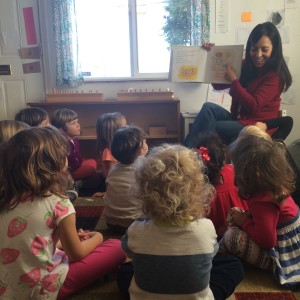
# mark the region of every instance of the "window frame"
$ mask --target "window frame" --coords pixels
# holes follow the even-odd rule
[[[140,73],[138,66],[138,45],[137,28],[138,24],[137,23],[136,4],[136,0],[127,0],[128,5],[129,23],[129,35],[130,39],[129,43],[130,47],[130,57],[131,61],[130,65],[131,69],[131,77],[99,77],[83,76],[85,82],[97,82],[101,81],[105,82],[110,81],[135,81],[144,80],[167,81],[168,79],[169,72],[157,73]]]

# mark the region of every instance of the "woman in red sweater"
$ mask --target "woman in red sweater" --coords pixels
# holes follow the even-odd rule
[[[285,146],[281,142],[269,140],[250,134],[239,137],[232,146],[231,156],[235,170],[235,182],[238,187],[240,196],[248,201],[249,211],[232,209],[229,215],[231,226],[225,233],[220,243],[220,250],[235,255],[260,268],[273,271],[276,279],[280,284],[292,288],[300,287],[300,226],[299,209],[289,193],[294,190],[295,174],[287,159]]]
[[[195,147],[198,143],[198,135],[204,132],[217,131],[221,138],[226,144],[230,144],[238,135],[243,126],[256,124],[256,122],[264,122],[271,135],[274,134],[273,138],[279,138],[284,140],[291,130],[293,125],[293,119],[289,117],[278,118],[282,92],[287,91],[292,83],[292,78],[283,56],[281,38],[276,26],[269,22],[265,22],[256,26],[252,31],[247,41],[245,58],[243,62],[240,79],[238,79],[236,72],[229,63],[226,67],[225,76],[230,85],[213,85],[215,89],[224,89],[230,87],[230,94],[232,98],[231,108],[230,112],[218,105],[208,102],[204,103],[185,141],[185,145],[189,147]],[[209,51],[214,44],[204,44],[203,47]],[[277,133],[274,133],[278,127]]]

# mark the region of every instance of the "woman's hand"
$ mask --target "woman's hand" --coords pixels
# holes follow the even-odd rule
[[[237,76],[235,69],[231,66],[233,65],[227,64],[226,66],[225,75],[225,79],[226,79],[231,82],[237,79],[238,79]]]
[[[215,46],[215,44],[213,43],[204,43],[204,45],[203,43],[201,47],[206,50],[209,51],[210,51],[213,46]]]

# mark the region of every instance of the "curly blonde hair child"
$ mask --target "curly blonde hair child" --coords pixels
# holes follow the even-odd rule
[[[197,152],[180,145],[165,145],[153,148],[150,153],[138,162],[135,175],[137,182],[136,196],[141,200],[142,208],[145,215],[138,218],[131,224],[122,239],[122,246],[128,257],[132,258],[132,273],[128,272],[130,266],[121,267],[126,273],[126,277],[121,274],[118,279],[120,289],[133,299],[227,299],[241,280],[243,276],[242,264],[234,257],[228,256],[215,256],[218,250],[217,235],[212,221],[206,218],[214,193],[214,189],[203,172],[204,166]],[[218,288],[226,285],[226,290]]]
[[[203,172],[204,166],[202,162],[194,151],[180,145],[164,145],[153,149],[137,168],[136,174],[137,186],[136,196],[142,201],[142,209],[145,214],[156,221],[176,225],[183,225],[192,220],[206,216],[209,212],[212,199],[214,195],[214,188],[208,183],[208,179]]]

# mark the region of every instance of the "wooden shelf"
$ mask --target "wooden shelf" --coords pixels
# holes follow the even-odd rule
[[[67,102],[72,102],[70,103],[87,101],[92,102],[100,102],[104,100],[104,96],[103,93],[59,93],[55,94],[48,94],[47,97],[47,102],[60,102],[58,103]]]
[[[50,119],[53,112],[59,108],[67,108],[76,111],[78,114],[79,123],[81,126],[81,136],[79,137],[81,150],[84,157],[96,157],[96,125],[97,119],[101,114],[111,112],[120,112],[125,116],[129,125],[135,125],[140,127],[149,135],[149,127],[166,127],[167,134],[151,136],[147,137],[149,146],[164,142],[177,143],[180,141],[180,102],[177,98],[173,100],[150,100],[120,101],[114,100],[98,102],[48,102],[28,103],[29,106],[34,107],[40,107],[44,109],[48,112]]]
[[[177,139],[178,137],[178,135],[176,134],[169,134],[165,135],[159,135],[153,136],[147,135],[146,138],[149,139]],[[78,139],[81,140],[96,140],[96,136],[79,136]]]

